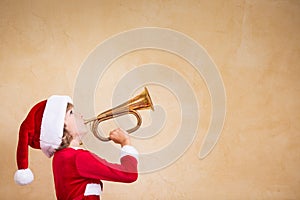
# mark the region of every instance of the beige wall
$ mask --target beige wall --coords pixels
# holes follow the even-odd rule
[[[227,114],[224,128],[217,145],[209,156],[201,161],[198,156],[200,148],[208,129],[211,109],[209,94],[202,78],[194,73],[190,66],[178,57],[164,52],[150,51],[136,52],[116,61],[102,80],[97,98],[102,100],[97,109],[106,108],[111,97],[110,90],[130,67],[150,62],[162,63],[174,68],[186,78],[195,91],[201,112],[197,136],[194,142],[181,158],[170,166],[150,174],[141,174],[137,182],[130,185],[111,183],[105,183],[103,199],[300,199],[300,175],[300,138],[299,113],[300,83],[298,79],[300,74],[300,4],[298,0],[277,1],[266,0],[163,1],[100,1],[66,1],[33,1],[1,0],[0,5],[0,92],[1,96],[0,143],[0,193],[1,199],[55,199],[50,161],[38,150],[30,150],[30,166],[35,175],[35,181],[30,185],[23,187],[13,184],[13,175],[16,169],[15,156],[19,125],[33,104],[53,94],[62,94],[73,95],[76,77],[81,65],[94,48],[112,35],[135,28],[150,26],[166,28],[181,32],[192,38],[205,48],[222,75],[227,96]],[[145,152],[162,147],[167,143],[180,119],[176,114],[179,110],[171,109],[167,119],[174,123],[167,123],[166,130],[161,133],[161,140],[134,142],[140,151]],[[167,107],[163,90],[153,87],[153,97]]]

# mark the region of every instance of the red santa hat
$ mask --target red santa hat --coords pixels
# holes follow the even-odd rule
[[[19,132],[19,139],[17,149],[17,161],[18,169],[15,174],[14,177],[15,182],[20,185],[24,185],[28,184],[32,182],[34,178],[32,171],[28,167],[28,145],[36,149],[40,149],[44,152],[46,156],[50,158],[54,153],[61,143],[63,134],[64,122],[66,112],[67,104],[70,103],[72,104],[72,99],[68,96],[64,96],[54,95],[47,99],[38,103],[32,108],[23,122],[20,127]]]

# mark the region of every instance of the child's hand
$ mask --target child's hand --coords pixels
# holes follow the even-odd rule
[[[123,147],[125,145],[129,145],[131,144],[129,136],[127,132],[122,130],[123,129],[118,128],[116,129],[111,131],[109,135],[109,138],[114,142],[121,145]]]

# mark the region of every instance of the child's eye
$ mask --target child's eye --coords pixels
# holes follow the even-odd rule
[[[73,111],[71,109],[70,114],[73,114]]]

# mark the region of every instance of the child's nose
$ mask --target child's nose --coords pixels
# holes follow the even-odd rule
[[[83,115],[80,113],[76,112],[76,115],[81,118],[83,118]]]

